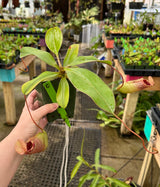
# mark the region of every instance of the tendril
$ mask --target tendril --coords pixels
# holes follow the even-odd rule
[[[35,125],[43,132],[43,130],[36,122],[33,118],[30,111],[29,107],[27,102],[26,95],[24,95],[26,105],[30,116]]]
[[[158,152],[158,150],[157,149],[153,147],[152,150],[153,148],[154,152],[148,150],[145,145],[144,139],[139,135],[132,130],[126,125],[124,121],[120,119],[117,115],[113,113],[113,114],[116,118],[120,120],[125,127],[127,129],[133,134],[135,135],[142,141],[144,149],[149,153],[153,154],[157,154]]]
[[[25,69],[20,68],[18,69],[24,72],[28,72],[29,71],[28,68],[25,63],[23,59],[24,58],[21,59],[24,65]]]

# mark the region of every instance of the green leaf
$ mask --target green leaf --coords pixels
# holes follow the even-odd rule
[[[99,77],[94,73],[86,69],[80,68],[66,68],[66,72],[68,77],[71,82],[77,89],[91,97],[92,99],[96,104],[98,106],[102,109],[110,113],[114,113],[115,107],[115,102],[114,95],[111,89],[102,81],[100,77]]]
[[[130,185],[129,185],[124,182],[117,179],[108,177],[107,180],[110,184],[114,183],[118,186],[117,187],[121,186],[119,187],[130,187]]]
[[[72,63],[73,60],[74,62],[74,59],[78,56],[79,46],[78,44],[75,44],[71,45],[68,49],[65,57],[63,62],[63,66],[71,65],[69,64]]]
[[[43,61],[49,65],[54,67],[57,68],[57,64],[55,60],[51,54],[45,51],[30,47],[23,47],[20,51],[20,58],[22,58],[29,55],[34,55],[36,56]]]
[[[100,177],[100,175],[98,173],[97,175],[92,182],[90,186],[91,187],[96,187],[96,183],[97,184]]]
[[[93,171],[89,171],[87,174],[82,176],[79,180],[80,181],[78,185],[78,187],[82,187],[84,183],[88,180],[90,180],[94,177],[90,175],[94,172]]]
[[[98,148],[95,153],[95,165],[96,171],[98,169],[97,165],[99,165],[100,151],[100,149]]]
[[[37,77],[27,82],[22,85],[22,93],[26,95],[30,93],[40,82],[43,82],[53,80],[57,78],[59,74],[58,72],[52,72],[46,71],[42,73]]]
[[[96,187],[109,187],[104,179],[100,178]]]
[[[97,119],[102,120],[108,119],[108,117],[104,111],[100,110],[99,110],[96,117]]]
[[[72,61],[69,65],[73,66],[82,64],[90,62],[97,62],[95,61],[107,64],[112,65],[112,62],[110,61],[100,60],[93,56],[79,56],[75,58],[74,61]]]
[[[76,158],[78,161],[82,161],[83,163],[84,160],[82,156],[77,156]]]
[[[71,173],[71,178],[70,176],[71,179],[69,180],[72,180],[78,171],[78,170],[82,164],[84,162],[80,161],[78,162],[77,163],[74,167]]]
[[[105,165],[97,164],[93,164],[92,166],[96,167],[110,171],[114,172],[115,174],[117,171],[115,169],[109,166]]]
[[[62,44],[63,38],[62,32],[61,31],[59,27],[55,27],[53,28],[49,28],[51,29],[47,30],[45,37],[45,41],[48,48],[57,56]]]
[[[56,97],[58,103],[62,108],[66,108],[67,104],[68,106],[69,96],[69,86],[68,82],[64,76],[60,81],[59,84]]]

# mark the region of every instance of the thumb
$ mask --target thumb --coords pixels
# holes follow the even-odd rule
[[[53,112],[57,109],[59,105],[56,103],[52,103],[50,104],[46,104],[42,106],[41,107],[34,111],[34,115],[37,120],[39,120],[43,117],[47,115],[49,113]]]

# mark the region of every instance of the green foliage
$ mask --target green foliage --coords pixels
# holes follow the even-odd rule
[[[139,16],[140,20],[139,20],[141,24],[148,23],[146,24],[151,24],[149,23],[154,24],[155,19],[158,14],[158,10],[156,8],[156,12],[151,14],[147,14],[149,13],[147,11],[141,12]]]
[[[144,131],[144,126],[146,118],[146,111],[149,110],[158,103],[159,103],[160,98],[160,94],[159,91],[142,91],[144,92],[140,92],[139,97],[134,115],[133,121],[133,125],[132,127],[134,131],[138,134],[139,134]],[[111,114],[109,114],[101,110],[97,110],[97,119],[102,121],[104,122],[100,124],[101,127],[110,126],[108,127],[116,128],[120,127],[121,123],[120,121]],[[115,92],[116,104],[116,111],[119,111],[117,115],[121,118],[124,112],[124,110],[120,108],[124,101],[124,99],[126,96],[127,95]]]
[[[98,148],[95,153],[95,163],[93,164],[89,164],[85,159],[83,156],[83,149],[84,139],[85,135],[84,134],[81,146],[81,155],[76,157],[78,161],[77,163],[74,167],[71,173],[70,180],[68,183],[69,184],[75,176],[78,171],[82,165],[84,165],[89,168],[89,169],[88,173],[80,177],[78,187],[82,187],[88,181],[90,181],[90,187],[127,187],[131,186],[127,184],[126,183],[114,178],[106,176],[106,177],[102,175],[99,171],[100,171],[100,169],[111,171],[111,172],[116,173],[116,170],[113,168],[109,166],[105,165],[101,165],[100,162],[100,149]]]
[[[22,46],[26,46],[37,43],[37,38],[36,38],[32,36],[28,36],[30,37],[26,38],[23,36],[17,35],[19,36],[9,35],[1,35],[0,46],[0,60],[2,63],[9,64],[11,62],[17,63],[16,62],[16,57],[15,59],[16,55],[16,50],[20,50],[21,45]]]
[[[120,126],[121,122],[111,114],[105,114],[107,113],[101,110],[98,110],[97,116],[96,116],[98,120],[102,120],[104,122],[99,125],[102,127],[109,126],[113,128],[118,128]],[[123,113],[123,111],[119,112],[117,116],[122,117]]]
[[[150,109],[158,103],[159,103],[160,98],[160,94],[159,91],[144,91],[140,93],[139,98],[137,104],[136,110],[133,121],[133,129],[136,133],[140,134],[144,129],[144,125],[146,117],[146,111]]]
[[[44,72],[34,79],[27,82],[22,85],[22,91],[25,95],[32,91],[40,82],[44,82],[49,80],[53,80],[59,78],[61,79],[56,97],[58,103],[62,108],[66,108],[68,104],[69,98],[69,91],[68,80],[72,83],[75,88],[86,94],[102,109],[110,113],[114,113],[115,107],[115,102],[114,95],[111,89],[103,82],[101,78],[94,73],[88,70],[83,68],[79,68],[78,65],[85,63],[98,61],[104,63],[111,65],[111,61],[102,61],[93,56],[78,56],[79,45],[75,44],[71,45],[68,49],[65,57],[63,63],[60,60],[59,55],[59,51],[61,47],[63,39],[63,35],[59,27],[55,27],[51,28],[46,32],[45,39],[46,44],[50,51],[55,54],[57,60],[55,60],[53,56],[48,52],[37,49],[30,47],[23,47],[21,50],[20,57],[24,57],[30,55],[34,55],[42,60],[52,67],[56,68],[56,72],[50,72],[48,71]]]
[[[122,44],[122,46],[124,50],[124,54],[121,55],[122,60],[128,65],[142,65],[146,64],[150,66],[152,65],[156,65],[159,66],[160,64],[160,58],[157,54],[157,53],[159,50],[160,46],[159,42],[159,38],[155,39],[157,40],[152,40],[149,38],[145,39],[141,37],[140,38],[136,38],[134,41],[134,44],[131,44],[129,40],[125,40],[124,38],[121,38]]]

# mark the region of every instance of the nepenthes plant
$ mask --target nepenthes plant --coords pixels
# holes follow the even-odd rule
[[[45,36],[45,42],[50,52],[44,51],[31,47],[23,47],[20,52],[20,56],[21,58],[25,57],[29,55],[34,55],[47,64],[55,68],[55,71],[47,71],[43,72],[35,78],[27,82],[22,85],[22,91],[24,95],[29,94],[38,84],[56,80],[56,79],[60,79],[57,91],[55,94],[55,100],[59,105],[58,111],[65,122],[70,127],[70,123],[65,110],[68,104],[70,96],[69,87],[69,82],[78,90],[89,96],[99,108],[113,115],[119,120],[127,127],[125,123],[114,113],[115,109],[115,100],[113,91],[109,87],[98,75],[84,68],[78,66],[85,63],[89,63],[96,62],[105,63],[111,66],[112,62],[104,60],[100,60],[93,56],[78,56],[79,48],[79,44],[72,44],[68,49],[64,58],[63,62],[60,60],[59,53],[63,40],[63,36],[61,30],[57,27],[48,29]],[[34,138],[26,142],[18,141],[16,150],[21,154],[31,154],[35,152],[36,147],[33,147]],[[47,146],[47,133],[42,129],[40,136],[36,134],[35,140],[41,143],[41,149],[36,152],[44,151]],[[128,88],[132,93],[132,87],[135,88],[133,82],[120,85],[118,89],[124,89],[126,93]],[[147,82],[147,86],[151,86],[149,82]],[[144,147],[145,147],[143,139],[141,138],[143,142]],[[142,81],[140,82],[146,83],[146,81]],[[131,132],[135,134],[132,130]]]
[[[88,95],[95,103],[98,106],[105,111],[112,113],[114,113],[115,107],[115,102],[114,95],[112,91],[102,80],[99,76],[92,72],[87,69],[78,67],[78,65],[86,63],[94,62],[99,61],[97,62],[105,63],[111,65],[111,61],[99,60],[93,56],[78,56],[79,48],[79,44],[73,44],[68,48],[65,57],[62,63],[59,57],[59,51],[62,45],[63,40],[63,36],[61,31],[59,27],[55,27],[49,29],[46,33],[45,38],[45,42],[50,52],[44,51],[31,47],[23,47],[20,52],[20,56],[21,58],[25,57],[29,55],[34,55],[49,65],[55,68],[55,71],[47,71],[43,72],[35,78],[27,82],[22,85],[22,91],[24,95],[28,94],[34,89],[35,89],[38,84],[47,82],[48,81],[53,81],[57,79],[60,79],[57,91],[56,93],[51,92],[56,95],[54,100],[59,104],[59,108],[57,110],[60,114],[61,117],[69,127],[70,123],[65,110],[68,104],[70,96],[69,87],[69,82],[78,90]],[[55,59],[52,54],[55,54],[56,60]]]

